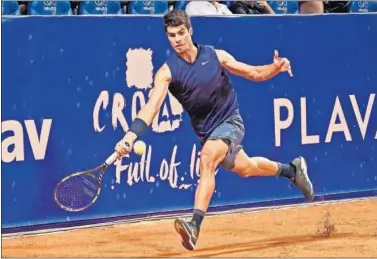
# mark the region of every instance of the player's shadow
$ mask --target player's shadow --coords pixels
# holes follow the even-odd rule
[[[290,245],[308,243],[320,240],[328,239],[328,237],[319,236],[311,235],[302,235],[298,236],[292,236],[276,238],[272,239],[258,240],[246,242],[239,243],[227,244],[222,245],[213,247],[209,247],[198,249],[189,256],[201,257],[205,257],[225,255],[229,256],[229,254],[242,252],[249,251],[254,251],[285,246]],[[352,233],[336,233],[331,236],[331,239],[336,239],[348,237],[355,237],[355,236],[366,239],[367,235],[356,235]],[[155,255],[158,257],[167,257],[186,256],[188,255],[187,251],[180,253],[166,253]]]

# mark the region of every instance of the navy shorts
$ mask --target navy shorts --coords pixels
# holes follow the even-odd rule
[[[245,131],[243,121],[238,109],[232,114],[232,116],[226,120],[213,130],[207,140],[212,140],[221,139],[229,146],[227,154],[223,161],[219,164],[224,168],[230,170],[235,166],[235,161],[236,157],[239,152],[243,147],[241,143],[244,137]]]

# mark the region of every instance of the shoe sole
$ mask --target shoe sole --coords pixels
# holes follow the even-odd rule
[[[313,201],[314,197],[314,193],[313,186],[307,172],[308,171],[307,166],[306,160],[303,157],[299,156],[301,164],[302,172],[305,176],[305,177],[308,181],[310,187],[310,191],[308,195],[309,196],[306,196],[307,201],[309,202]]]
[[[182,240],[182,245],[188,250],[194,250],[195,246],[192,241],[192,239],[188,229],[186,228],[184,224],[182,224],[180,220],[176,219],[175,222],[175,228],[177,233],[181,236]]]

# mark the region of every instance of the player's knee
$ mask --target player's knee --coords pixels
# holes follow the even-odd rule
[[[256,175],[257,175],[260,173],[260,169],[258,165],[258,162],[253,159],[250,158],[248,161],[247,165],[246,165],[240,170],[239,175],[242,177],[246,177],[244,178],[250,177]]]
[[[200,173],[201,177],[209,177],[214,176],[215,166],[215,162],[213,156],[207,153],[201,153],[200,158]]]

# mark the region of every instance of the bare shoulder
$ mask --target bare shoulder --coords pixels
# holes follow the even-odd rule
[[[221,64],[227,63],[228,62],[234,60],[234,58],[231,54],[224,50],[220,49],[215,49],[216,54]]]
[[[156,80],[167,81],[171,82],[171,76],[172,78],[171,72],[168,65],[165,62],[159,69],[156,74],[155,78]]]

